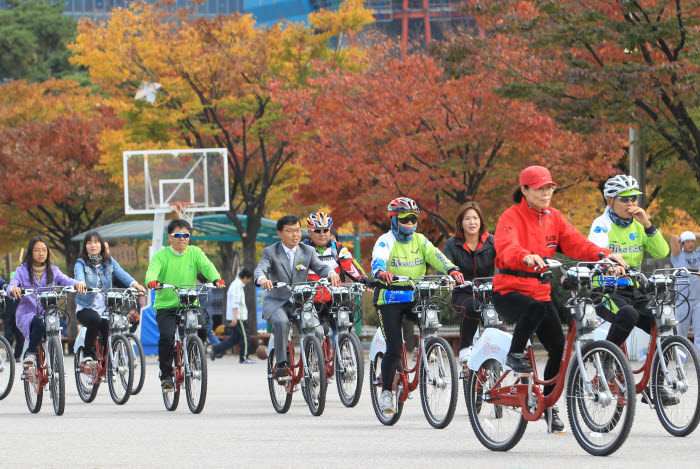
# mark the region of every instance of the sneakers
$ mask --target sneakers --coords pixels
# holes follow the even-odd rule
[[[172,391],[174,388],[174,384],[172,378],[173,377],[166,377],[161,379],[161,387],[163,391]]]
[[[564,424],[560,417],[559,418],[558,409],[556,405],[551,408],[551,428],[552,432],[563,432],[565,428]],[[550,425],[549,419],[550,411],[545,411],[545,419],[547,422],[549,429]]]
[[[527,355],[524,351],[523,353],[508,353],[506,361],[506,366],[507,366],[517,373],[532,373],[533,369],[528,359]]]
[[[463,348],[460,350],[459,355],[460,362],[463,364],[466,364],[470,358],[473,348],[472,346],[468,346],[470,347]]]
[[[85,356],[81,359],[80,363],[84,365],[89,365],[93,363],[94,361],[95,360],[91,357],[89,356]]]
[[[25,366],[34,366],[36,363],[37,358],[35,354],[29,353],[27,353],[22,363],[24,367]]]
[[[680,403],[680,399],[676,396],[670,394],[666,388],[659,386],[657,390],[657,397],[661,399],[661,404],[663,407],[667,407],[676,405]],[[650,395],[650,387],[647,387],[644,393],[642,393],[642,402],[648,405],[647,395]]]
[[[393,396],[393,392],[389,390],[383,390],[380,397],[379,402],[379,406],[383,413],[391,414],[395,412],[394,401]]]
[[[241,361],[238,363],[245,364],[254,364],[255,362],[255,361],[249,358],[247,358],[243,361]]]
[[[222,358],[223,356],[223,352],[217,353],[216,352],[214,347],[212,347],[212,351],[210,354],[210,359],[213,361],[218,358]]]
[[[280,380],[285,380],[289,379],[288,373],[287,370],[286,362],[282,362],[278,363],[277,368],[273,376],[273,377],[279,381]]]

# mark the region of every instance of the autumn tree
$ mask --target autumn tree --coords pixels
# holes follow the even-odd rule
[[[530,103],[502,96],[493,91],[498,81],[488,73],[450,77],[441,63],[423,54],[413,54],[399,60],[390,45],[367,51],[365,66],[359,70],[326,71],[313,81],[318,91],[306,100],[309,126],[297,129],[301,143],[298,150],[307,165],[314,168],[314,176],[307,187],[298,193],[303,202],[323,200],[346,219],[367,220],[380,229],[387,229],[386,204],[394,197],[407,196],[417,200],[426,217],[422,219],[421,231],[433,231],[435,243],[445,239],[454,231],[454,216],[458,206],[468,200],[476,200],[483,206],[492,224],[508,202],[517,182],[517,175],[527,164],[542,164],[550,168],[563,188],[577,184],[587,184],[610,171],[611,165],[620,155],[620,143],[613,134],[601,132],[597,140],[589,140],[565,130]],[[290,106],[305,99],[302,95],[288,97]]]
[[[39,84],[29,84],[23,81],[16,81],[0,85],[0,165],[6,169],[0,181],[0,203],[3,207],[2,222],[10,227],[9,233],[23,233],[24,244],[31,236],[39,234],[46,238],[50,246],[65,256],[68,272],[72,272],[79,250],[79,244],[72,241],[72,236],[116,220],[122,213],[119,203],[115,203],[114,195],[118,188],[109,182],[109,176],[96,168],[100,158],[99,137],[104,128],[116,128],[121,124],[110,108],[104,105],[102,98],[71,81],[50,80]]]
[[[371,12],[364,9],[360,0],[350,0],[333,12],[323,11],[309,15],[309,24],[279,24],[269,28],[258,27],[251,15],[219,16],[215,18],[191,18],[185,8],[172,14],[166,9],[173,1],[157,5],[133,4],[127,9],[113,11],[107,24],[96,24],[83,19],[73,49],[76,54],[75,63],[89,68],[92,79],[119,104],[120,114],[127,121],[123,130],[106,136],[104,162],[106,168],[114,174],[120,174],[122,151],[127,149],[188,147],[193,148],[221,147],[228,150],[231,179],[230,191],[231,209],[228,215],[242,239],[243,266],[252,270],[256,264],[256,239],[271,190],[292,192],[305,171],[298,166],[295,152],[289,143],[287,128],[299,118],[293,108],[283,111],[273,98],[287,89],[305,86],[311,72],[309,64],[312,60],[327,61],[341,67],[352,62],[357,48],[338,49],[330,46],[330,39],[357,30],[372,20]],[[154,105],[133,101],[140,82],[159,83],[161,87]],[[247,301],[252,309],[254,304],[253,289],[248,289]],[[238,215],[246,215],[245,225],[239,220]],[[254,317],[248,327],[256,329]]]

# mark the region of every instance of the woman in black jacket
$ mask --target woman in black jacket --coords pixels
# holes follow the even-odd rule
[[[494,262],[496,255],[494,244],[494,237],[486,231],[482,213],[480,207],[474,202],[466,202],[460,206],[456,219],[456,236],[447,240],[443,252],[448,259],[457,266],[464,276],[465,280],[471,281],[475,278],[493,276],[495,271]],[[480,313],[475,311],[479,304],[475,305],[471,289],[464,288],[455,290],[452,297],[452,307],[461,319],[460,336],[460,349],[459,358],[462,363],[466,363],[471,353],[473,339],[481,318]]]

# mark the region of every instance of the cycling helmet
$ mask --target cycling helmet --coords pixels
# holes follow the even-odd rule
[[[389,216],[398,215],[402,213],[410,213],[419,214],[420,210],[414,200],[406,197],[398,197],[390,202],[387,207]]]
[[[310,214],[306,221],[307,225],[307,228],[312,229],[325,228],[329,228],[334,225],[331,216],[324,212],[316,212]]]
[[[637,194],[641,194],[637,180],[634,177],[625,175],[618,175],[607,180],[604,187],[604,197],[616,197],[625,192],[632,191]]]

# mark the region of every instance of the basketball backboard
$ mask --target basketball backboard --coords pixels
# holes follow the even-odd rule
[[[186,204],[189,212],[229,211],[228,161],[226,149],[182,149],[173,150],[123,151],[125,214],[151,214],[172,212],[180,204]]]

